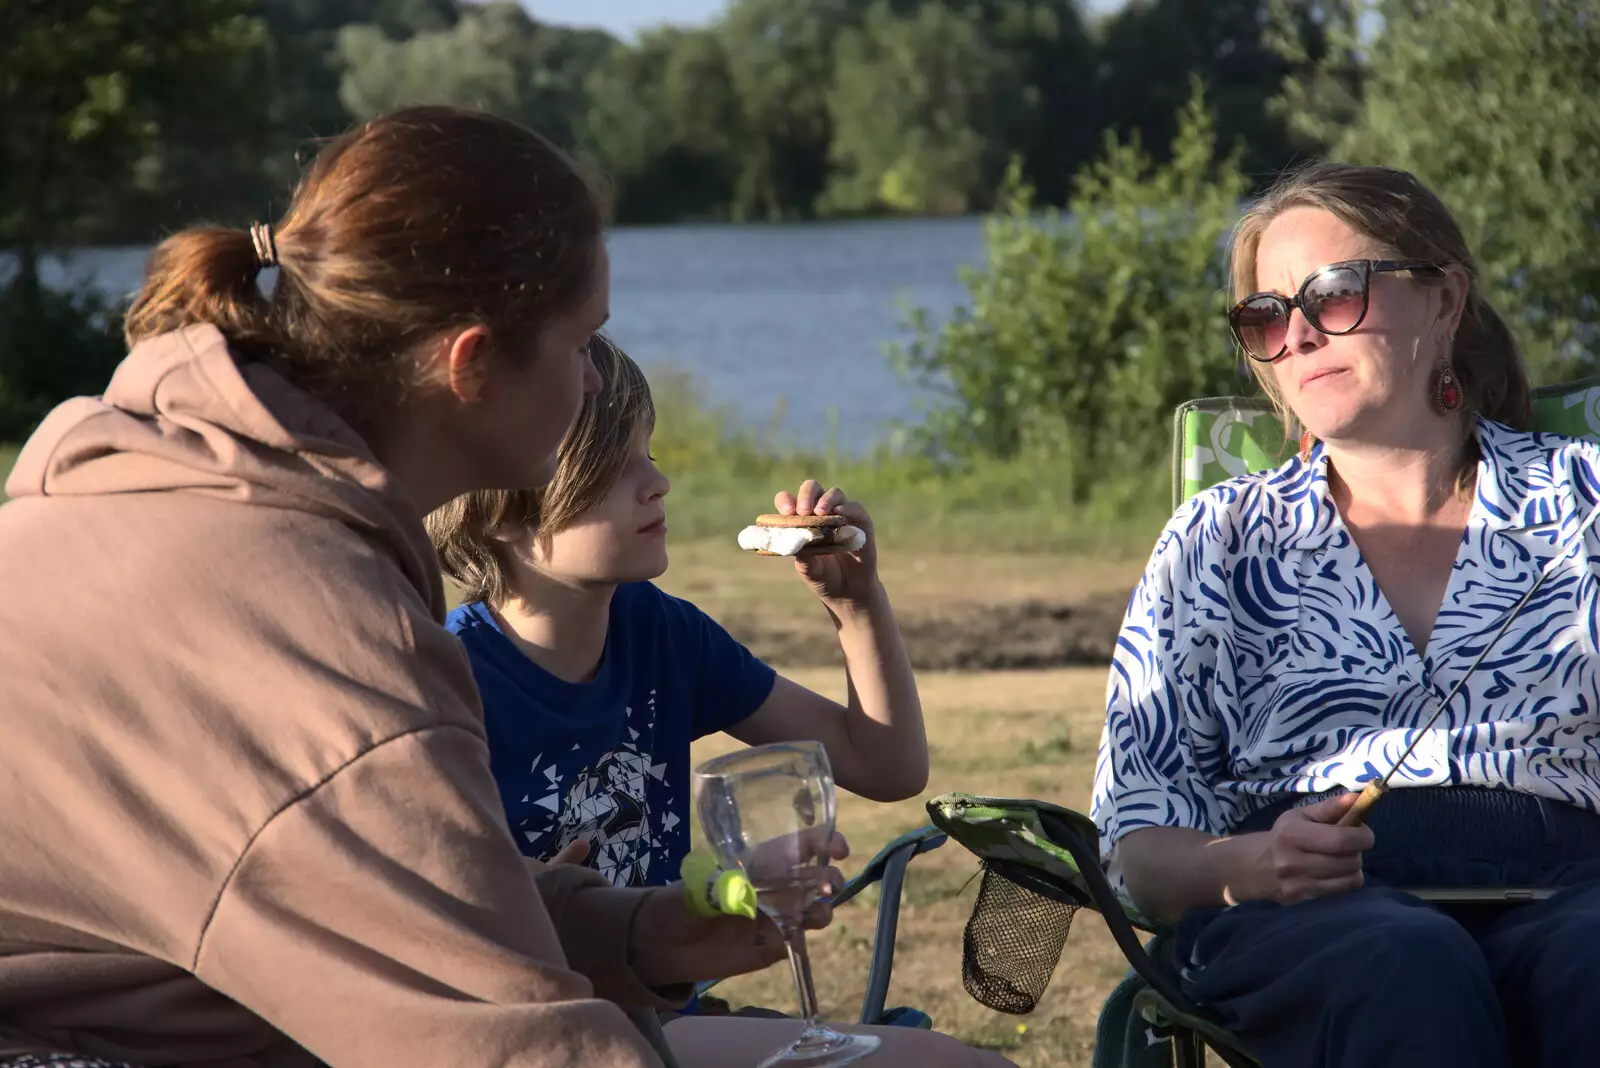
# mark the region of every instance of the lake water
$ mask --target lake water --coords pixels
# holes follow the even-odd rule
[[[783,441],[812,446],[825,444],[832,412],[836,414],[839,446],[854,450],[886,437],[895,422],[916,420],[917,392],[893,372],[883,350],[886,343],[906,339],[901,303],[924,307],[940,320],[966,299],[956,274],[961,264],[979,262],[983,253],[981,220],[967,218],[755,226],[706,225],[615,229],[608,238],[613,271],[611,336],[646,367],[665,364],[689,372],[713,405],[722,406],[750,425],[766,428],[781,410],[778,436]],[[55,282],[81,278],[119,295],[136,289],[147,249],[88,249],[51,273]]]

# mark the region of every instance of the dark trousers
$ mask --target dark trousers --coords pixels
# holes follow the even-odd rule
[[[1174,945],[1185,991],[1213,1009],[1267,1068],[1373,1068],[1432,1064],[1493,1068],[1600,1063],[1600,981],[1600,816],[1522,795],[1456,788],[1442,791],[1395,791],[1374,812],[1375,847],[1367,861],[1367,889],[1287,906],[1266,902],[1195,911],[1179,922]],[[1394,887],[1404,886],[1562,886],[1546,901],[1516,906],[1437,908]],[[1240,831],[1269,827],[1276,812],[1267,812]]]

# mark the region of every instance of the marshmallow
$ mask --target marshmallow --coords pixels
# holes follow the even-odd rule
[[[753,551],[763,550],[786,556],[793,556],[806,546],[822,538],[820,530],[805,528],[786,528],[750,526],[740,532],[738,541],[742,549]]]
[[[865,530],[848,525],[836,528],[834,541],[845,551],[858,551],[864,547],[866,540]]]
[[[792,527],[767,527],[752,525],[740,531],[738,541],[740,548],[749,551],[766,551],[785,556],[793,556],[807,546],[822,540],[824,535],[821,529]],[[843,551],[857,551],[863,547],[866,539],[865,532],[859,528],[847,525],[834,528],[833,541]]]

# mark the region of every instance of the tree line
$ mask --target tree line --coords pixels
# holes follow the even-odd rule
[[[1600,0],[1131,0],[1116,13],[1091,20],[1075,0],[734,0],[710,26],[654,29],[627,43],[597,31],[544,24],[509,0],[182,0],[0,0],[0,249],[11,251],[12,270],[0,269],[0,438],[15,434],[58,397],[100,385],[121,349],[104,327],[116,310],[95,293],[46,293],[33,270],[42,251],[77,243],[142,242],[193,220],[273,218],[302,161],[321,138],[391,106],[424,101],[478,105],[532,125],[584,158],[609,182],[619,222],[803,219],[867,214],[993,212],[987,263],[970,274],[971,304],[943,329],[924,327],[900,358],[906,372],[952,392],[945,419],[929,419],[930,450],[959,455],[1045,448],[1081,456],[1086,487],[1098,472],[1150,463],[1129,427],[1159,424],[1175,395],[1245,388],[1213,317],[1222,298],[1217,250],[1240,201],[1292,160],[1320,154],[1411,169],[1445,196],[1480,254],[1487,288],[1515,323],[1543,380],[1600,370]],[[1062,225],[1038,225],[1041,207],[1066,207]]]
[[[133,242],[198,217],[260,216],[281,194],[314,141],[397,104],[444,101],[482,107],[527,123],[591,162],[611,183],[619,222],[798,219],[867,213],[953,213],[988,209],[1013,157],[1047,198],[1065,198],[1070,177],[1094,155],[1107,128],[1164,146],[1191,76],[1200,75],[1217,94],[1222,138],[1247,144],[1246,166],[1264,175],[1307,146],[1269,106],[1295,65],[1271,46],[1265,0],[1134,0],[1114,15],[1090,22],[1074,0],[736,0],[708,27],[652,29],[630,44],[602,32],[542,23],[512,0],[198,0],[154,5],[133,0],[0,0],[0,245]],[[1298,47],[1311,63],[1328,51],[1321,3],[1297,0]]]

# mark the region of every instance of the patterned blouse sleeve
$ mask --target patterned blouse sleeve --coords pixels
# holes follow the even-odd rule
[[[1224,830],[1217,798],[1203,772],[1199,749],[1216,749],[1221,728],[1213,702],[1219,638],[1211,623],[1227,624],[1222,587],[1197,533],[1228,523],[1197,500],[1178,512],[1165,530],[1132,597],[1118,639],[1108,683],[1106,720],[1097,756],[1092,812],[1100,833],[1102,859],[1115,870],[1115,844],[1128,833],[1145,827],[1183,827],[1220,835]]]

